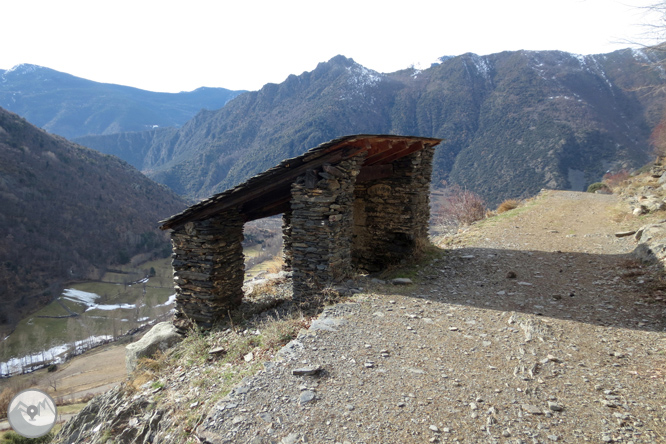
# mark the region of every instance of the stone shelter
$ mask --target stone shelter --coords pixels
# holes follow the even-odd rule
[[[161,229],[171,229],[177,316],[186,316],[205,328],[227,316],[227,311],[239,305],[243,297],[244,261],[242,246],[244,222],[282,214],[285,267],[292,271],[294,298],[303,298],[328,285],[345,280],[356,270],[374,272],[417,253],[426,245],[429,215],[429,192],[434,148],[441,139],[390,135],[350,135],[320,145],[297,157],[289,159],[235,187],[204,200],[161,222]]]

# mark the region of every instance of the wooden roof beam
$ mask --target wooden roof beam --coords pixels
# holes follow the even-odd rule
[[[239,186],[235,188],[228,194],[224,196],[219,196],[220,202],[215,202],[207,203],[200,208],[191,208],[191,211],[186,211],[163,222],[160,228],[164,230],[177,227],[186,221],[195,220],[203,220],[216,214],[237,206],[261,196],[265,193],[272,191],[282,186],[286,187],[290,190],[291,182],[306,171],[317,165],[311,163],[304,163],[293,169],[285,169],[284,172],[277,177],[265,177],[264,180],[258,180],[252,183],[252,186]],[[343,158],[343,153],[339,151],[334,151],[317,159],[319,165],[328,162],[337,162]]]
[[[367,157],[363,165],[373,165],[383,163],[387,163],[387,159],[392,158],[388,162],[409,154],[422,148],[423,144],[416,148],[413,143],[421,143],[419,142],[413,142],[399,141],[391,144],[390,148],[373,156]]]

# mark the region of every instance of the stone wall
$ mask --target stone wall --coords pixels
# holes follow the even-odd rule
[[[358,268],[371,272],[378,271],[405,258],[418,254],[428,244],[429,196],[434,148],[426,148],[392,162],[393,172],[389,177],[356,184],[354,208],[354,242],[352,251],[354,263]]]
[[[363,169],[362,182],[357,181],[365,157],[364,153],[333,165],[327,164],[299,176],[291,185],[291,210],[283,214],[283,229],[285,268],[292,270],[294,299],[305,299],[328,286],[343,281],[360,269],[373,272],[421,252],[428,242],[429,194],[434,148],[426,148],[385,164]],[[227,316],[227,311],[240,306],[243,297],[244,259],[242,250],[243,218],[237,210],[230,210],[203,221],[189,222],[175,230],[172,235],[177,317],[192,319],[205,328]]]
[[[359,172],[364,154],[341,162],[335,166],[325,165],[320,169],[311,171],[299,177],[292,187],[291,214],[290,218],[291,241],[285,245],[285,257],[289,259],[293,274],[294,299],[300,299],[334,282],[338,282],[351,275],[351,244],[355,179]]]
[[[242,249],[243,233],[243,220],[237,211],[227,211],[204,221],[190,222],[172,232],[174,281],[176,285],[176,317],[186,317],[196,321],[198,325],[208,329],[217,320],[226,318],[227,311],[240,305],[243,295],[242,287],[244,279],[244,258]]]

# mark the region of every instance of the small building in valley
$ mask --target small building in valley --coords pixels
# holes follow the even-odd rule
[[[434,148],[441,139],[390,135],[352,135],[333,140],[318,146],[297,157],[289,159],[235,187],[211,197],[161,222],[161,229],[171,229],[177,316],[186,316],[205,328],[227,316],[227,311],[238,306],[243,298],[244,262],[242,246],[244,223],[282,213],[285,266],[292,271],[294,298],[303,298],[328,285],[347,279],[356,270],[377,271],[421,251],[428,241],[429,193]]]

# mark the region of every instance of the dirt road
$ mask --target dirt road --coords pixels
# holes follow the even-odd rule
[[[666,442],[666,306],[658,275],[632,259],[633,238],[616,238],[613,233],[641,225],[641,221],[627,218],[615,196],[565,192],[546,192],[524,207],[473,227],[449,244],[439,257],[420,267],[411,286],[363,283],[363,291],[350,301],[327,308],[310,329],[282,351],[283,359],[274,361],[213,408],[195,433],[215,443],[321,442],[342,443],[486,442],[533,443],[558,442],[608,442],[641,443]],[[317,376],[293,376],[294,369],[310,366],[321,369]]]

